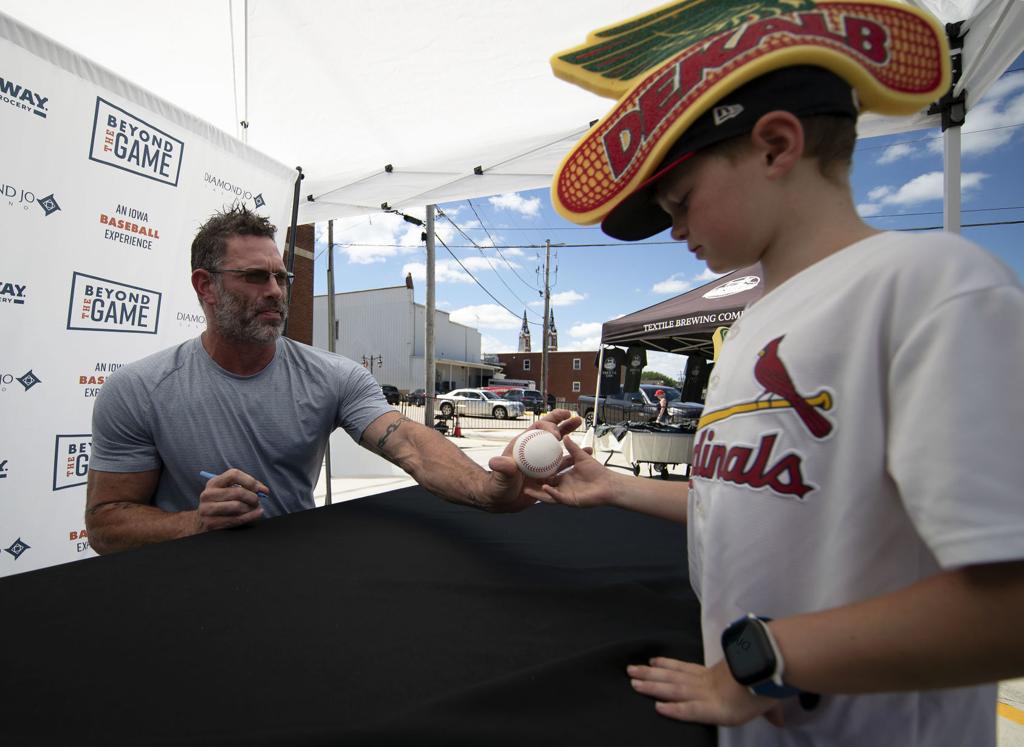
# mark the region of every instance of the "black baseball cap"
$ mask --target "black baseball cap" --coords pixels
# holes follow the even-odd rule
[[[782,109],[799,117],[826,114],[845,116],[855,120],[859,112],[855,90],[841,77],[821,67],[807,66],[793,66],[770,72],[743,85],[721,99],[696,120],[673,145],[652,175],[607,214],[601,224],[602,231],[613,238],[628,241],[645,239],[671,227],[671,218],[655,201],[655,187],[659,180],[703,148],[750,132],[762,115]]]

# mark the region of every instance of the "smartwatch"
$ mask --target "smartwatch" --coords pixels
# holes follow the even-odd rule
[[[802,691],[797,688],[785,685],[782,679],[784,664],[780,651],[767,625],[771,619],[748,614],[729,625],[723,632],[721,641],[726,661],[734,679],[757,695],[781,699],[801,695]]]

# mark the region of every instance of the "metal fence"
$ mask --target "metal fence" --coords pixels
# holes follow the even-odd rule
[[[520,412],[500,402],[484,400],[478,405],[476,401],[464,402],[456,402],[435,397],[433,401],[434,422],[425,424],[430,425],[447,434],[453,433],[457,420],[460,430],[501,430],[518,431],[526,428],[546,413],[548,408],[527,408]],[[403,415],[418,422],[424,422],[426,408],[421,400],[410,401],[406,396],[398,406]],[[555,400],[555,408],[577,412],[576,403]]]
[[[547,412],[548,408],[528,408],[517,414],[500,402],[486,400],[466,402],[456,402],[435,397],[433,401],[434,419],[432,423],[426,423],[449,435],[454,431],[457,419],[460,430],[523,430]],[[652,421],[657,408],[636,404],[623,405],[602,403],[599,408],[597,423],[611,425]],[[593,405],[558,400],[554,402],[555,409],[565,409],[577,414],[584,420],[584,429],[593,426]],[[405,416],[418,422],[424,422],[426,408],[421,400],[410,401],[406,395],[398,406]],[[695,430],[697,422],[695,418],[685,418],[675,411],[670,410],[669,424],[680,425]]]

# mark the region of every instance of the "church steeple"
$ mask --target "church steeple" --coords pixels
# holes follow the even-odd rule
[[[524,310],[521,329],[519,339],[518,352],[523,353],[527,353],[531,352],[531,344],[530,333],[528,325],[526,311]]]
[[[550,312],[549,325],[549,340],[548,351],[557,351],[558,347],[557,329],[556,329],[553,311],[553,308]]]

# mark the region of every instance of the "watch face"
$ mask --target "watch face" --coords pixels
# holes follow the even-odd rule
[[[772,678],[776,668],[775,656],[771,645],[762,627],[762,623],[748,619],[731,626],[724,632],[722,642],[726,659],[733,676],[740,684],[747,685],[757,684]]]

